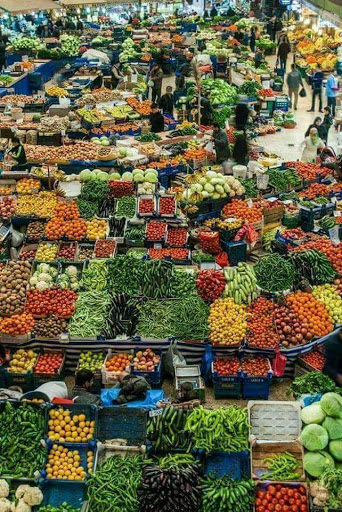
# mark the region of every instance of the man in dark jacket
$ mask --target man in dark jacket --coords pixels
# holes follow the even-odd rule
[[[310,110],[307,111],[312,112],[316,111],[315,110],[315,101],[317,95],[319,99],[319,112],[323,114],[322,105],[322,92],[323,74],[320,63],[319,65],[318,63],[317,66],[311,78],[312,90],[312,105]]]
[[[91,391],[93,384],[94,375],[92,371],[87,369],[83,369],[76,373],[75,381],[75,385],[73,389],[71,394],[71,398],[74,399],[75,403],[92,404],[96,404],[96,405],[100,403],[100,399],[99,395],[93,394]]]
[[[217,16],[218,14],[218,12],[215,6],[213,6],[210,12],[210,17],[213,18]]]
[[[156,103],[152,103],[151,107],[150,122],[151,128],[151,132],[155,133],[159,133],[163,131],[164,131],[164,118],[162,114],[159,109],[158,105]]]
[[[257,69],[260,67],[261,63],[265,61],[264,53],[259,47],[256,51],[254,58],[255,69],[256,68]]]
[[[140,376],[130,374],[126,372],[121,372],[118,377],[119,383],[121,389],[117,399],[113,400],[113,405],[121,405],[130,402],[138,400],[145,400],[147,391],[150,387],[145,378]]]
[[[161,97],[161,93],[163,77],[163,72],[160,65],[156,63],[153,66],[149,76],[149,81],[153,81],[153,85],[151,86],[152,92],[152,102],[154,102]]]
[[[202,125],[206,126],[210,126],[212,122],[213,110],[212,104],[211,103],[209,99],[209,93],[206,93],[201,99],[201,119],[200,121]]]
[[[294,63],[291,66],[291,71],[287,76],[288,93],[290,98],[291,105],[293,106],[295,110],[297,110],[297,106],[299,93],[299,87],[302,86],[303,88],[303,83],[302,78],[300,73],[296,67]],[[294,101],[292,104],[292,96],[294,96]]]
[[[285,70],[286,73],[286,65],[288,54],[290,53],[291,49],[290,45],[287,41],[283,39],[278,48],[278,55],[277,55],[280,62],[280,68]]]
[[[216,163],[220,164],[227,160],[230,156],[230,151],[228,139],[225,130],[220,128],[220,126],[217,122],[213,122],[213,141],[215,146],[216,158]]]
[[[335,336],[328,341],[325,345],[325,350],[326,360],[323,372],[331,378],[338,384],[342,387],[342,336],[340,331],[338,336]]]
[[[166,90],[166,94],[162,95],[159,102],[159,106],[163,113],[168,115],[173,116],[174,101],[174,97],[172,91],[172,87],[167,85]]]
[[[242,131],[246,130],[246,126],[250,112],[248,106],[245,102],[241,101],[240,101],[236,107],[235,110],[235,123],[237,130]]]

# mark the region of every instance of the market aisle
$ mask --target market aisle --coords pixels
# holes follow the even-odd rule
[[[306,111],[311,108],[311,90],[309,85],[305,83],[305,87],[307,94],[307,98],[299,98],[298,105],[298,110],[294,112],[297,125],[295,129],[282,129],[281,134],[277,133],[272,135],[267,135],[257,139],[258,143],[264,146],[267,151],[274,152],[280,155],[285,160],[295,160],[300,159],[303,151],[303,145],[304,135],[308,127],[314,120],[318,116],[323,116],[318,111],[318,103],[316,103],[316,112],[312,113]],[[336,152],[338,143],[337,133],[334,127],[330,127],[328,145],[333,147]],[[267,61],[274,67],[276,58],[275,56],[267,57]],[[288,60],[287,71],[289,71],[294,56],[290,53]],[[323,95],[323,107],[326,106],[327,100]],[[284,92],[288,90],[285,83]]]

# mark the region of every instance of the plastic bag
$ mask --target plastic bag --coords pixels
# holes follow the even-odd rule
[[[10,230],[11,234],[11,246],[17,248],[23,243],[24,235],[18,231],[16,230],[11,226]]]
[[[229,266],[229,262],[227,253],[223,251],[217,255],[216,260],[217,265],[218,265],[223,268],[227,266]]]
[[[214,359],[212,352],[212,345],[208,343],[205,347],[205,351],[203,355],[201,364],[200,368],[201,374],[206,384],[207,383],[211,380],[211,365]]]
[[[272,364],[273,375],[276,377],[282,377],[284,374],[286,366],[287,360],[286,356],[280,353],[279,348],[277,351],[276,349],[276,354]]]
[[[221,251],[219,232],[216,232],[209,229],[205,229],[200,232],[198,236],[200,245],[200,247],[203,251],[213,255],[218,255]]]
[[[174,377],[175,375],[175,367],[181,365],[186,365],[186,361],[179,351],[177,345],[177,341],[171,341],[168,350],[163,358],[164,370],[169,376]]]
[[[251,244],[255,243],[258,239],[258,234],[253,225],[247,224],[245,224],[237,233],[234,239],[234,241],[242,241],[242,240],[250,244]]]

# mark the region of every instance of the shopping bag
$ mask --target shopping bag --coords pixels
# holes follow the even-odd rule
[[[302,87],[299,93],[299,96],[303,98],[307,96],[306,89],[305,91],[304,87]]]
[[[176,376],[175,375],[175,367],[179,365],[186,365],[186,361],[179,351],[177,346],[177,342],[175,341],[171,341],[168,349],[163,359],[163,366],[166,374],[172,377]]]
[[[201,368],[201,374],[206,384],[210,381],[212,376],[211,371],[211,365],[214,359],[214,357],[212,353],[212,345],[210,344],[206,344],[205,348],[205,352],[202,358],[201,365],[200,370]]]
[[[286,366],[287,360],[286,356],[282,355],[279,350],[276,350],[276,354],[272,364],[273,375],[276,377],[282,377],[284,374]]]

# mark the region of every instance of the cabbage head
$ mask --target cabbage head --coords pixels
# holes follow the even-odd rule
[[[320,402],[321,407],[326,414],[326,415],[334,417],[342,417],[342,397],[336,393],[332,392],[327,392],[329,393],[324,394],[321,399]]]
[[[335,464],[333,459],[330,454],[324,451],[320,451],[316,452],[309,452],[304,455],[303,462],[303,466],[306,472],[312,477],[319,478],[323,473],[326,468],[331,465],[334,467]]]
[[[327,417],[323,423],[322,426],[327,430],[329,437],[330,440],[335,440],[342,439],[342,419],[339,418]]]
[[[320,425],[315,424],[311,424],[304,427],[302,431],[300,439],[305,448],[310,451],[316,451],[323,450],[328,444],[329,439],[327,431]]]
[[[301,412],[301,418],[304,424],[322,424],[325,418],[325,414],[320,406],[321,405],[317,402],[303,408]]]
[[[342,462],[342,440],[331,440],[329,444],[329,451],[331,455],[332,455],[334,459],[340,462]]]

